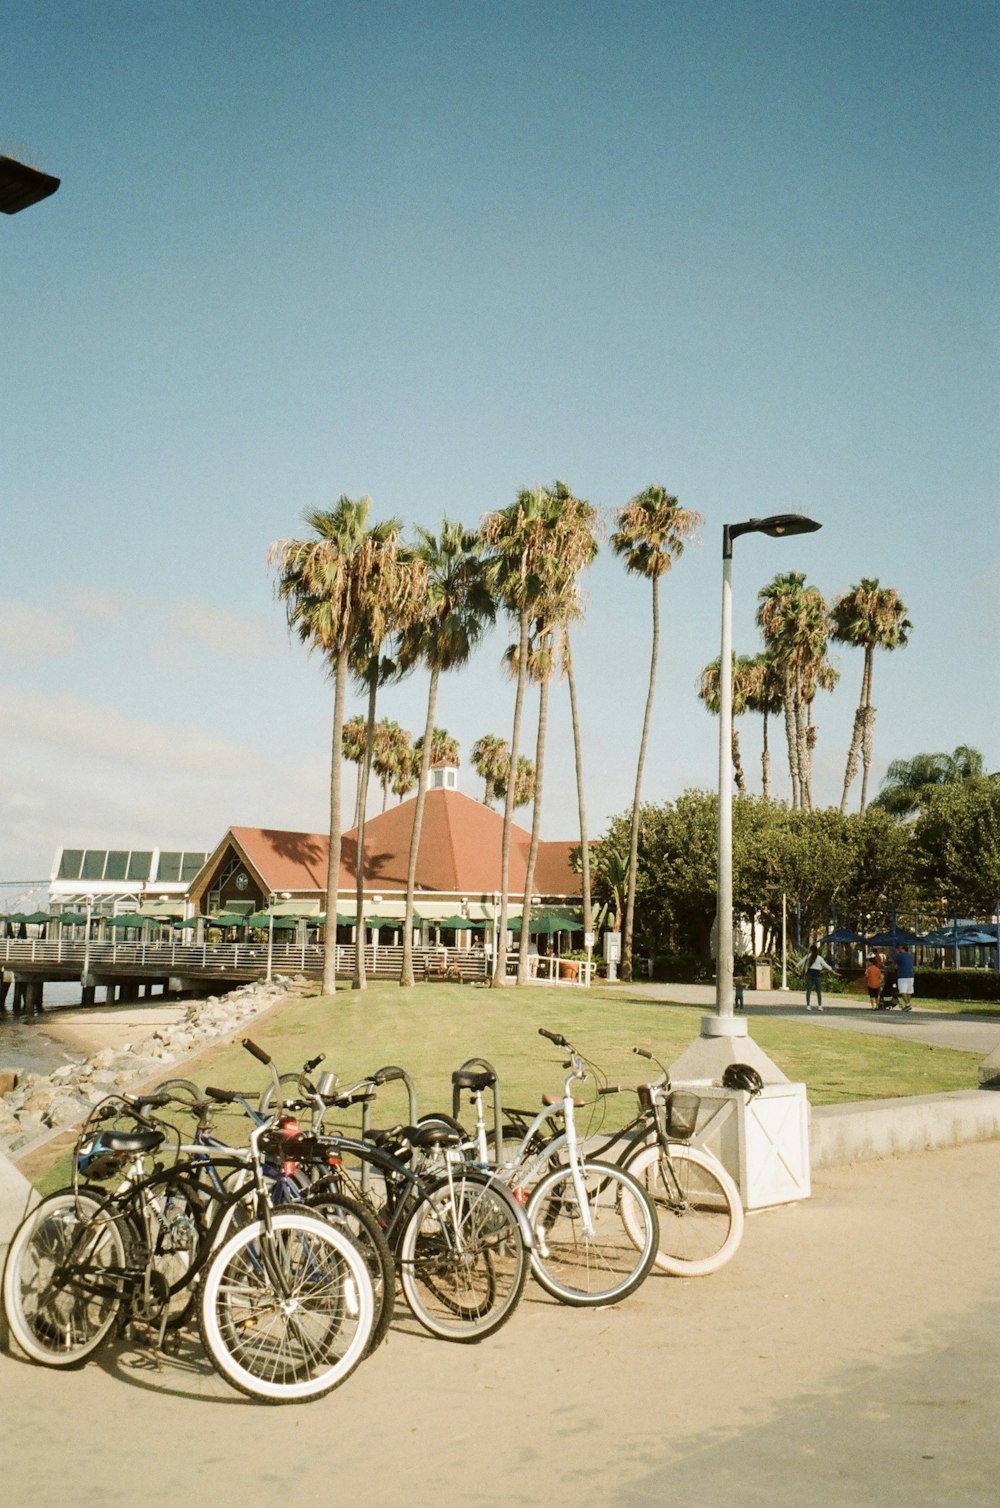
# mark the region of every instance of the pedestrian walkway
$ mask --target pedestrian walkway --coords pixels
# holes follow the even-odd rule
[[[1000,1018],[972,1014],[952,1014],[914,1006],[911,1012],[891,1011],[874,1011],[858,997],[825,995],[823,1012],[807,1011],[802,991],[746,991],[744,1016],[751,1022],[755,1016],[789,1018],[829,1028],[889,1036],[903,1035],[932,1046],[987,1054],[1000,1044]],[[702,1006],[708,1012],[715,1011],[715,991],[712,985],[634,983],[626,987],[631,993],[669,1002]]]
[[[530,1283],[519,1311],[495,1337],[473,1347],[434,1341],[400,1313],[387,1342],[342,1388],[316,1403],[280,1412],[239,1399],[211,1372],[193,1338],[179,1358],[160,1367],[134,1344],[123,1344],[77,1372],[55,1373],[0,1355],[0,1395],[4,1400],[4,1488],[9,1501],[67,1508],[124,1508],[159,1491],[174,1501],[280,1507],[292,1495],[326,1504],[373,1500],[383,1508],[458,1508],[473,1499],[484,1508],[541,1508],[576,1499],[621,1508],[823,1504],[823,1508],[937,1508],[942,1503],[993,1508],[1000,1471],[994,1388],[1000,1371],[1000,1311],[996,1281],[996,1232],[1000,1225],[1000,1141],[819,1171],[810,1201],[752,1214],[737,1257],[713,1277],[689,1281],[656,1276],[619,1307],[591,1311],[562,1308]]]

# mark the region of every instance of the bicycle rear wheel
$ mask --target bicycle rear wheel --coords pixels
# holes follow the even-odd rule
[[[640,1149],[625,1166],[639,1180],[655,1205],[659,1223],[659,1241],[655,1261],[657,1268],[676,1276],[703,1276],[715,1272],[732,1257],[740,1245],[744,1227],[744,1215],[739,1191],[734,1181],[714,1157],[684,1143],[669,1143],[663,1149],[654,1142]],[[630,1211],[622,1211],[629,1226]]]
[[[306,1207],[332,1223],[344,1229],[364,1255],[373,1284],[375,1317],[367,1354],[372,1354],[384,1339],[393,1318],[395,1305],[395,1263],[386,1238],[374,1216],[357,1201],[344,1195],[320,1188],[306,1195]]]
[[[3,1277],[3,1308],[12,1338],[30,1359],[50,1367],[67,1367],[80,1364],[100,1346],[119,1316],[126,1286],[126,1246],[118,1212],[109,1208],[103,1191],[65,1189],[54,1193],[37,1205],[16,1230],[9,1249]]]
[[[461,1167],[432,1186],[407,1222],[400,1244],[400,1278],[404,1294],[417,1320],[436,1336],[461,1342],[479,1341],[503,1326],[515,1309],[525,1285],[528,1270],[527,1255],[518,1218],[504,1194],[482,1174]]]
[[[295,1403],[321,1397],[346,1380],[367,1351],[374,1321],[373,1289],[365,1259],[353,1240],[341,1229],[318,1217],[294,1211],[277,1211],[270,1218],[270,1231],[260,1218],[232,1234],[213,1257],[204,1277],[200,1309],[200,1329],[207,1353],[220,1374],[238,1390],[254,1398],[274,1403]]]
[[[639,1287],[652,1267],[657,1248],[657,1216],[641,1184],[632,1175],[614,1165],[593,1160],[579,1165],[591,1230],[587,1230],[583,1207],[572,1168],[557,1168],[543,1178],[529,1198],[527,1212],[534,1239],[530,1265],[535,1278],[554,1298],[573,1306],[598,1306],[618,1302]]]

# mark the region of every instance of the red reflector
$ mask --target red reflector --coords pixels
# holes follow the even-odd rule
[[[340,1167],[342,1164],[342,1160],[338,1155],[330,1154],[327,1159],[329,1167]]]
[[[527,1190],[522,1186],[514,1187],[513,1196],[516,1202],[522,1205],[527,1204]]]
[[[298,1137],[301,1133],[300,1125],[295,1117],[283,1117],[279,1122],[279,1128],[286,1136],[293,1137]]]
[[[297,1164],[294,1160],[288,1159],[282,1162],[282,1175],[289,1178],[294,1176],[297,1170]]]

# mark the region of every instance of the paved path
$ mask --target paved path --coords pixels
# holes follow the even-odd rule
[[[889,1036],[906,1035],[929,1045],[987,1054],[1000,1044],[1000,1018],[965,1014],[950,1014],[914,1006],[911,1012],[875,1011],[854,997],[824,996],[824,1012],[807,1012],[802,991],[748,991],[745,997],[747,1019],[752,1023],[754,1017],[783,1017],[834,1029],[857,1031]],[[703,1006],[707,1013],[715,1010],[714,987],[705,985],[663,984],[638,984],[621,987],[646,998]]]
[[[682,1281],[656,1277],[619,1308],[586,1312],[559,1307],[531,1285],[510,1324],[481,1346],[457,1346],[426,1338],[403,1313],[385,1345],[342,1389],[315,1404],[279,1411],[241,1399],[214,1376],[192,1340],[179,1360],[158,1370],[134,1347],[122,1346],[77,1372],[55,1373],[0,1354],[5,1498],[45,1508],[125,1508],[146,1500],[280,1508],[291,1500],[338,1505],[370,1501],[382,1508],[505,1508],[577,1501],[626,1508],[753,1508],[967,1505],[994,1508],[1000,1474],[1000,1433],[996,1428],[996,1380],[1000,1372],[1000,1304],[997,1293],[996,1233],[1000,1226],[1000,1143],[982,1143],[819,1172],[812,1200],[751,1215],[736,1259],[712,1278]]]

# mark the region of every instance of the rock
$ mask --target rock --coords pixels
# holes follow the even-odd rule
[[[12,1069],[0,1069],[0,1097],[8,1094],[14,1091],[18,1087],[19,1077],[17,1071]]]
[[[55,1098],[50,1106],[45,1118],[53,1128],[64,1127],[72,1124],[81,1119],[83,1108],[77,1099],[66,1097]]]

